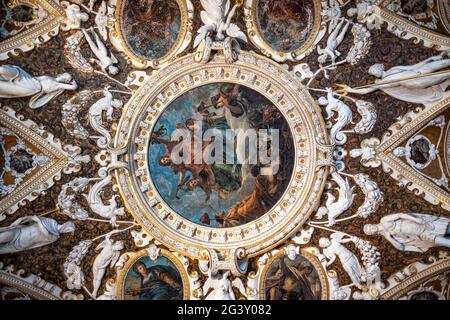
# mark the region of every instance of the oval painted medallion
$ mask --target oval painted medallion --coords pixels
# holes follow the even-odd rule
[[[263,95],[245,86],[222,83],[214,83],[195,88],[176,99],[165,109],[155,125],[149,147],[149,169],[154,186],[168,206],[180,215],[193,222],[204,226],[228,228],[243,225],[264,215],[281,199],[291,179],[294,163],[294,144],[289,126],[280,111]]]

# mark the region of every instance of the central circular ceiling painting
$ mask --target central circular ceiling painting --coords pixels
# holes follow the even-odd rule
[[[148,154],[150,173],[154,186],[167,204],[176,212],[185,218],[198,224],[214,227],[236,227],[252,221],[264,215],[280,200],[288,185],[292,175],[294,163],[294,145],[289,126],[281,112],[263,95],[245,86],[222,83],[213,83],[190,90],[175,100],[163,111],[154,128]],[[184,158],[179,161],[176,157],[181,153]]]
[[[128,208],[145,229],[166,245],[198,258],[205,249],[242,250],[249,256],[269,250],[294,233],[304,224],[317,205],[328,173],[328,138],[323,118],[315,102],[303,86],[285,70],[269,60],[251,53],[241,51],[238,60],[231,65],[220,59],[191,67],[195,62],[195,54],[181,58],[149,79],[131,99],[120,122],[116,136],[116,148],[128,145],[128,173],[120,172],[118,176],[119,187]],[[155,86],[154,80],[161,84]]]

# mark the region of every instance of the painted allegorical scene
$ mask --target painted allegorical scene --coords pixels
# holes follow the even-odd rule
[[[252,89],[234,84],[218,83],[198,87],[180,96],[165,109],[153,129],[151,143],[149,147],[149,165],[151,178],[156,189],[167,204],[178,214],[195,223],[206,226],[222,228],[236,227],[250,222],[264,215],[281,199],[291,179],[295,158],[292,136],[289,126],[282,114],[267,98]],[[171,157],[175,145],[180,146],[180,139],[173,139],[173,134],[178,128],[192,133],[192,142],[200,135],[200,152],[208,155],[208,150],[215,156],[216,149],[210,147],[212,142],[223,144],[222,155],[218,161],[207,161],[207,157],[202,157],[196,162],[176,164]],[[268,133],[266,137],[260,135],[257,142],[251,144],[257,146],[259,154],[263,149],[272,160],[263,164],[258,156],[257,161],[238,161],[249,155],[249,140],[242,133],[233,137],[229,132],[250,132],[253,128],[257,133],[263,130],[267,132],[276,132],[277,136]],[[206,140],[206,134],[213,132],[215,136]],[[192,161],[198,149],[192,147]]]
[[[256,13],[256,17],[260,33],[265,40],[273,49],[284,52],[289,52],[297,50],[303,46],[307,42],[311,35],[314,25],[315,8],[313,0],[257,0]]]
[[[263,281],[265,290],[266,299],[271,300],[320,300],[322,289],[319,274],[316,268],[308,259],[301,255],[284,254],[276,258],[269,267],[265,277]]]
[[[415,15],[420,14],[426,12],[429,6],[430,1],[424,0],[401,0],[401,8],[403,12],[409,15]]]
[[[153,262],[148,256],[144,256],[136,261],[127,273],[124,284],[124,296],[125,300],[183,300],[183,283],[181,275],[174,263],[165,256],[160,256]]]
[[[135,1],[126,1],[123,10],[123,15],[124,19],[123,24],[124,32],[127,44],[137,55],[150,60],[162,58],[171,50],[176,43],[180,32],[182,18],[180,8],[176,0],[137,0]]]

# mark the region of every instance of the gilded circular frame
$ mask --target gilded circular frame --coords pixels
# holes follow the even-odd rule
[[[125,283],[128,273],[133,266],[135,262],[144,257],[148,256],[148,250],[141,250],[129,258],[123,268],[120,272],[117,281],[116,292],[116,296],[118,300],[123,300],[124,298]],[[180,274],[182,279],[183,289],[183,300],[190,300],[190,284],[189,280],[188,275],[182,263],[171,253],[167,250],[163,249],[159,249],[160,251],[158,257],[165,257],[175,265]]]
[[[321,285],[321,300],[328,300],[329,296],[329,286],[327,274],[321,263],[318,258],[309,252],[305,250],[301,250],[299,254],[309,261],[315,268],[318,273]],[[265,278],[268,271],[272,264],[278,257],[286,255],[285,249],[281,249],[268,259],[267,262],[262,270],[259,278],[258,289],[258,296],[260,300],[266,300],[265,287]]]
[[[312,53],[318,43],[323,37],[325,35],[327,26],[326,25],[322,18],[322,8],[327,5],[327,1],[317,0],[311,0],[314,4],[314,25],[308,40],[299,48],[289,52],[285,52],[277,50],[270,45],[263,37],[259,28],[257,20],[257,7],[259,0],[245,0],[244,14],[248,36],[250,40],[255,46],[261,50],[261,53],[273,59],[278,62],[283,62],[287,60],[294,61],[299,61]]]
[[[141,56],[133,51],[129,46],[125,38],[125,34],[123,28],[123,23],[124,15],[123,13],[126,3],[131,0],[116,0],[114,14],[115,17],[114,28],[110,34],[110,38],[111,42],[115,48],[124,54],[129,64],[138,69],[156,68],[176,58],[185,51],[192,41],[193,32],[194,7],[191,0],[176,0],[180,10],[181,18],[181,25],[178,37],[175,43],[169,51],[163,56],[159,58],[151,60]]]
[[[438,12],[442,22],[447,32],[450,34],[450,4],[448,1],[444,0],[438,0]]]
[[[328,168],[322,165],[327,158],[327,152],[318,144],[326,144],[328,140],[326,128],[320,110],[306,89],[288,72],[267,58],[248,52],[241,52],[237,62],[227,65],[223,56],[216,56],[215,60],[206,64],[196,63],[194,54],[182,57],[153,75],[133,96],[125,108],[116,133],[115,146],[119,148],[127,145],[127,154],[124,160],[128,162],[128,170],[116,170],[116,177],[121,195],[127,208],[146,231],[169,248],[194,258],[201,258],[203,249],[210,249],[228,252],[244,248],[246,256],[255,256],[271,249],[291,236],[304,224],[318,204],[328,175]],[[189,90],[210,83],[230,83],[241,84],[260,93],[272,102],[284,116],[291,130],[295,146],[295,163],[291,181],[279,202],[269,211],[261,217],[249,223],[237,227],[220,229],[203,226],[190,221],[176,213],[166,204],[153,185],[148,166],[148,150],[151,133],[159,116],[171,102]]]

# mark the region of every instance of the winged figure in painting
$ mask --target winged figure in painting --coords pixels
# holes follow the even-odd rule
[[[230,22],[234,16],[239,5],[236,3],[230,11],[231,4],[230,0],[201,0],[201,3],[204,9],[201,13],[201,19],[204,25],[198,30],[198,34],[194,42],[194,47],[196,47],[212,33],[216,33],[215,39],[220,41],[225,39],[225,34],[230,37],[239,39],[247,43],[247,38],[237,25]]]

